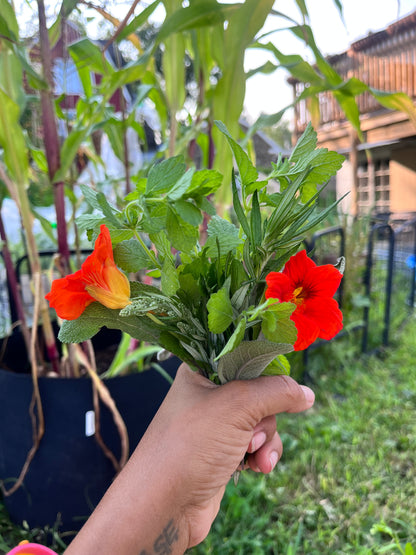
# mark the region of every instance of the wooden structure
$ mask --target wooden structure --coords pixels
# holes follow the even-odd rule
[[[344,212],[354,214],[361,213],[392,214],[396,216],[416,212],[416,128],[404,113],[384,109],[368,91],[358,96],[357,101],[360,111],[361,128],[364,136],[364,143],[359,142],[357,136],[331,93],[319,93],[320,123],[317,129],[319,145],[343,153],[348,158],[337,178],[337,193],[340,197],[347,191],[351,191],[343,206]],[[373,33],[353,43],[347,51],[328,58],[331,64],[345,80],[355,76],[374,89],[392,92],[406,92],[414,102],[416,98],[416,11],[378,32]],[[296,104],[294,130],[296,138],[301,134],[310,119],[305,100]],[[304,90],[306,84],[290,79],[296,97]]]

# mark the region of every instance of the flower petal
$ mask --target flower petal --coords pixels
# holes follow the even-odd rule
[[[291,281],[288,276],[280,272],[270,272],[266,277],[267,288],[265,294],[266,299],[273,298],[277,299],[281,302],[285,302],[289,301],[293,296],[293,286]]]
[[[302,250],[290,258],[286,264],[283,270],[283,274],[287,276],[291,281],[293,283],[294,289],[299,285],[302,284],[307,273],[311,270],[316,268],[316,264],[308,257],[305,250]]]
[[[307,301],[304,312],[305,316],[314,321],[319,327],[319,337],[327,340],[331,339],[340,332],[343,326],[343,316],[337,302],[331,298],[320,299]]]
[[[305,314],[302,310],[296,309],[291,316],[291,320],[294,322],[297,329],[297,339],[294,345],[294,350],[296,351],[303,350],[310,346],[319,336],[320,329],[317,323],[312,319],[305,315]]]
[[[67,320],[73,320],[79,317],[88,305],[96,300],[85,290],[85,284],[82,277],[82,271],[80,270],[63,278],[57,279],[52,282],[51,291],[45,297],[49,302],[50,306],[55,309],[58,317]]]
[[[339,286],[343,275],[332,265],[328,264],[328,265],[317,266],[307,272],[304,278],[304,284],[312,296],[318,296],[333,297]]]

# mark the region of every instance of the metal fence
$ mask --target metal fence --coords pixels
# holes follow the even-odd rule
[[[361,240],[352,233],[347,241],[344,228],[339,226],[326,229],[315,234],[305,245],[309,254],[318,264],[333,263],[341,256],[347,256],[345,273],[338,294],[338,302],[344,310],[345,323],[343,331],[334,339],[340,339],[350,334],[359,345],[359,350],[363,353],[371,353],[379,351],[389,344],[391,331],[400,327],[412,312],[415,304],[416,250],[416,218],[401,222],[373,222],[366,236]],[[318,341],[305,351],[303,359],[305,370],[307,367],[310,353],[328,342]]]

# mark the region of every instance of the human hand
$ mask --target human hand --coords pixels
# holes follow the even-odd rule
[[[299,412],[310,408],[314,401],[314,393],[307,387],[299,385],[292,379],[286,376],[263,377],[253,380],[230,382],[222,386],[217,386],[182,364],[178,371],[177,377],[162,406],[147,432],[142,446],[150,450],[152,442],[163,446],[165,465],[171,488],[177,487],[176,500],[180,502],[189,530],[189,547],[198,543],[205,538],[218,511],[226,484],[247,453],[247,465],[254,471],[266,473],[272,471],[283,452],[282,442],[276,430],[276,414],[282,412]]]
[[[66,553],[70,555],[92,555],[96,553],[125,555],[182,554],[188,548],[201,542],[206,536],[219,509],[226,485],[247,453],[247,464],[252,470],[267,473],[271,471],[282,454],[282,443],[276,431],[275,414],[283,412],[299,412],[310,408],[314,401],[314,394],[308,387],[301,386],[287,376],[262,377],[245,381],[233,381],[219,387],[182,364],[173,385],[152,422],[129,461]]]

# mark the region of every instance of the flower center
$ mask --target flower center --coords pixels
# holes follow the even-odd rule
[[[290,302],[294,303],[299,306],[299,305],[303,304],[304,301],[306,296],[306,292],[304,290],[302,286],[300,286],[293,291],[293,295],[291,300]]]

